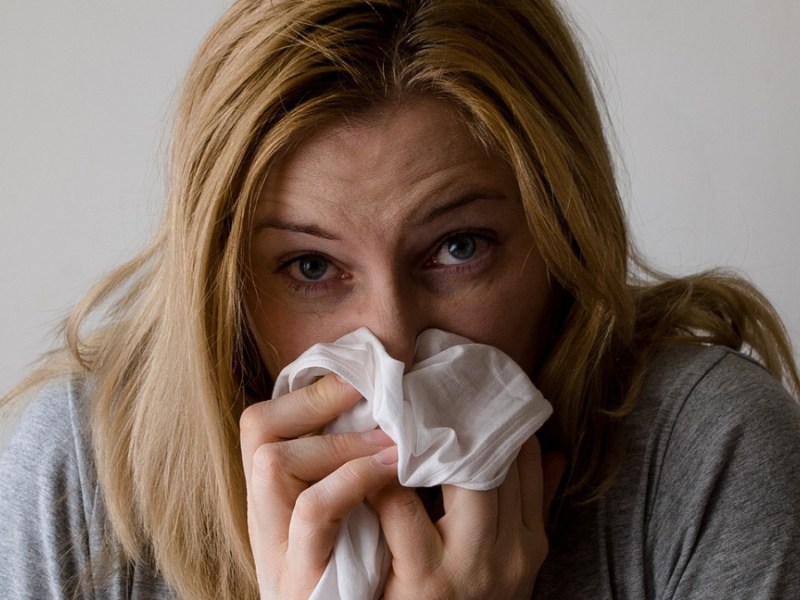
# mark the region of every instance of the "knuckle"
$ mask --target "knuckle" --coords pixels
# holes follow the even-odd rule
[[[531,565],[531,568],[537,569],[543,563],[549,552],[549,540],[546,533],[543,521],[537,521],[530,530],[525,530],[525,533],[516,539],[514,546],[514,555],[519,557],[525,566]]]
[[[543,561],[540,544],[529,544],[522,538],[505,545],[501,554],[470,553],[466,556],[457,554],[451,556],[445,568],[439,573],[447,573],[446,577],[439,577],[432,580],[429,587],[430,597],[442,598],[447,597],[472,598],[503,597],[529,597],[535,581],[536,574]]]
[[[263,429],[265,423],[270,420],[264,418],[265,407],[263,401],[246,407],[242,413],[239,420],[239,428],[241,437],[247,437],[255,435]]]
[[[471,596],[476,598],[487,597],[492,591],[498,589],[497,585],[496,576],[488,561],[480,561],[479,563],[471,565],[470,571],[464,575],[468,577]]]
[[[348,489],[355,490],[362,490],[366,489],[369,483],[370,479],[367,473],[362,469],[358,468],[357,463],[353,461],[346,463],[340,467],[339,472],[343,485]]]
[[[253,471],[256,476],[263,480],[272,479],[283,474],[284,466],[283,453],[283,445],[279,443],[270,443],[261,445],[257,448],[253,456]]]
[[[336,471],[335,475],[307,488],[299,495],[295,504],[294,512],[297,519],[306,523],[330,522],[338,518],[337,511],[341,511],[343,506],[357,503],[366,497],[366,491],[370,484],[370,477],[363,469],[359,469],[354,463],[350,462],[343,465]]]
[[[505,566],[504,570],[505,578],[510,582],[524,581],[530,576],[533,570],[533,564],[532,557],[527,553],[518,548],[513,551],[508,553],[505,560]]]
[[[544,559],[544,555],[540,556],[538,551],[539,547],[538,543],[527,543],[523,540],[518,540],[518,542],[511,545],[504,557],[502,568],[502,583],[508,590],[527,590],[532,589],[536,575]]]
[[[464,597],[463,593],[459,593],[455,584],[450,578],[440,576],[430,580],[426,586],[424,597],[427,598],[440,599],[442,600],[454,598],[462,598]]]
[[[308,526],[318,524],[321,522],[328,521],[329,517],[326,509],[330,504],[328,495],[320,485],[316,485],[308,488],[299,494],[295,503],[293,514],[293,520],[297,520],[301,525]]]
[[[539,540],[534,546],[532,553],[533,561],[537,568],[544,562],[549,553],[550,547],[548,538],[544,535],[542,535]]]

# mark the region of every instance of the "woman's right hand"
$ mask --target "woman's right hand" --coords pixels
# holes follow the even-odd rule
[[[250,405],[243,413],[240,423],[242,457],[247,487],[248,527],[261,598],[307,598],[315,588],[328,563],[341,519],[363,501],[397,479],[397,448],[381,430],[359,433],[316,435],[332,420],[353,406],[361,396],[352,386],[333,375],[327,375],[310,385],[275,399]]]

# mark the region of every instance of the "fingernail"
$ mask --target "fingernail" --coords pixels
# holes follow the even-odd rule
[[[398,461],[398,451],[397,446],[393,446],[380,451],[374,455],[373,455],[376,462],[382,465],[395,465]]]
[[[369,443],[380,446],[387,446],[395,443],[384,431],[379,428],[375,428],[362,434],[364,439]]]

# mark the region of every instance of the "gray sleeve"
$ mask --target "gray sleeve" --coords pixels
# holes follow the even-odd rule
[[[174,595],[150,562],[134,565],[127,561],[110,531],[102,495],[97,484],[88,425],[88,404],[83,385],[75,381],[52,385],[32,399],[0,458],[0,600],[28,600],[94,598],[105,600],[174,600]]]
[[[800,577],[796,562],[800,554],[800,410],[784,389],[755,364],[735,354],[728,354],[698,382],[686,399],[671,432],[657,480],[657,500],[648,519],[648,563],[654,568],[652,597],[662,599],[761,599],[800,598]]]
[[[94,487],[80,430],[83,425],[75,406],[73,385],[65,383],[47,388],[31,401],[0,458],[0,598],[29,599],[88,597],[87,582],[91,580],[88,523],[93,509]]]

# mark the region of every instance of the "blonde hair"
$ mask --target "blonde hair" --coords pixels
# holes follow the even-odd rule
[[[238,445],[238,419],[249,398],[265,392],[270,385],[245,322],[242,294],[248,272],[244,256],[250,216],[273,159],[313,129],[378,105],[426,94],[447,100],[460,110],[478,138],[506,158],[516,174],[529,223],[560,295],[551,348],[535,379],[557,408],[547,433],[570,460],[568,495],[599,494],[618,465],[618,421],[633,407],[650,356],[663,343],[698,342],[753,348],[773,373],[799,386],[788,339],[767,301],[743,280],[716,272],[677,280],[650,273],[651,283],[632,277],[630,268],[642,266],[631,248],[599,112],[583,59],[564,16],[550,0],[242,0],[234,4],[209,34],[189,71],[177,116],[164,224],[149,249],[98,284],[66,323],[66,349],[33,378],[40,380],[65,369],[88,375],[93,384],[92,429],[99,478],[115,533],[131,561],[152,555],[158,568],[181,598],[256,598],[257,588],[247,534],[244,480]],[[108,316],[102,326],[83,332],[88,316],[99,311]]]

